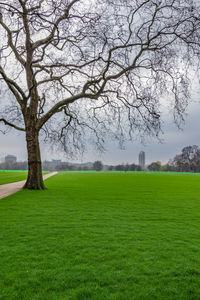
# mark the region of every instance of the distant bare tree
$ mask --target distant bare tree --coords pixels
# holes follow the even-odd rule
[[[1,108],[0,120],[2,124],[2,131],[6,131],[3,127],[9,126],[26,133],[29,172],[25,188],[32,189],[44,189],[41,170],[41,163],[39,143],[39,133],[43,133],[47,141],[60,142],[64,150],[68,153],[81,150],[84,145],[86,133],[89,138],[94,135],[98,147],[102,148],[105,136],[108,132],[121,143],[127,137],[126,132],[129,127],[128,135],[131,139],[138,132],[142,135],[158,135],[160,128],[160,100],[166,97],[173,101],[174,115],[177,122],[182,118],[189,96],[189,67],[195,65],[200,56],[200,24],[199,7],[196,1],[188,0],[92,0],[88,1],[84,0],[0,0],[0,56]]]
[[[157,162],[153,162],[148,166],[148,170],[151,171],[161,171],[161,168],[162,166],[160,161],[155,161]]]
[[[172,165],[173,165],[176,171],[189,172],[200,172],[200,148],[196,145],[192,145],[194,146],[187,146],[183,148],[181,154],[176,155],[172,161]]]
[[[101,161],[95,161],[93,164],[93,170],[100,171],[103,169],[103,165]]]

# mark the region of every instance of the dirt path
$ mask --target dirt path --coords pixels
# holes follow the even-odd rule
[[[10,195],[17,192],[22,189],[23,185],[25,184],[26,180],[22,180],[24,181],[20,181],[12,183],[0,185],[0,199],[1,199]],[[44,180],[58,173],[59,172],[51,172],[51,173],[44,175],[43,178]]]

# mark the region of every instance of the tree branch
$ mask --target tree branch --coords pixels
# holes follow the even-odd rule
[[[0,16],[0,23],[5,30],[6,30],[8,37],[8,43],[14,53],[17,60],[25,67],[26,65],[26,63],[24,59],[22,58],[14,44],[12,38],[12,33],[11,31],[3,21],[2,16],[1,14]]]
[[[75,102],[77,100],[85,98],[92,99],[97,99],[97,96],[93,94],[87,94],[82,92],[78,94],[62,100],[55,104],[42,118],[38,120],[37,127],[39,130],[52,116],[53,115],[57,112],[59,112],[59,109],[64,106],[69,105],[71,103]]]
[[[53,25],[53,27],[50,33],[46,38],[39,40],[34,43],[33,44],[33,50],[34,50],[40,46],[45,44],[49,42],[53,37],[56,30],[60,22],[67,18],[70,10],[71,8],[75,3],[81,1],[79,0],[73,0],[67,7],[64,11],[64,12],[57,20]]]
[[[0,122],[4,122],[4,124],[14,128],[17,130],[26,132],[25,131],[25,128],[22,128],[9,122],[3,118],[0,118]]]
[[[26,96],[22,90],[18,85],[16,85],[18,84],[9,78],[7,76],[4,71],[2,67],[0,65],[0,73],[8,86],[11,92],[12,92],[20,106],[24,106],[22,105],[26,104],[22,102],[22,98],[24,101],[26,98]],[[21,94],[21,98],[19,94],[19,92]]]

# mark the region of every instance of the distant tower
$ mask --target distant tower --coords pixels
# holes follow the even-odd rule
[[[143,151],[142,150],[139,154],[139,167],[140,165],[143,169],[145,166],[145,152]]]

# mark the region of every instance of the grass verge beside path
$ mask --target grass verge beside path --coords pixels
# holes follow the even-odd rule
[[[27,171],[8,171],[0,170],[0,185],[10,183],[19,181],[24,180],[27,178]]]
[[[200,176],[172,175],[121,173],[85,173],[65,172],[52,177],[44,182],[49,189],[45,191],[29,191],[25,190],[0,201],[0,299],[62,300],[75,299],[152,300],[196,300],[200,298]]]
[[[0,170],[0,185],[4,184],[11,183],[19,181],[26,180],[27,178],[27,170],[20,170],[10,171],[4,170]],[[46,174],[50,172],[44,171],[43,174]]]

